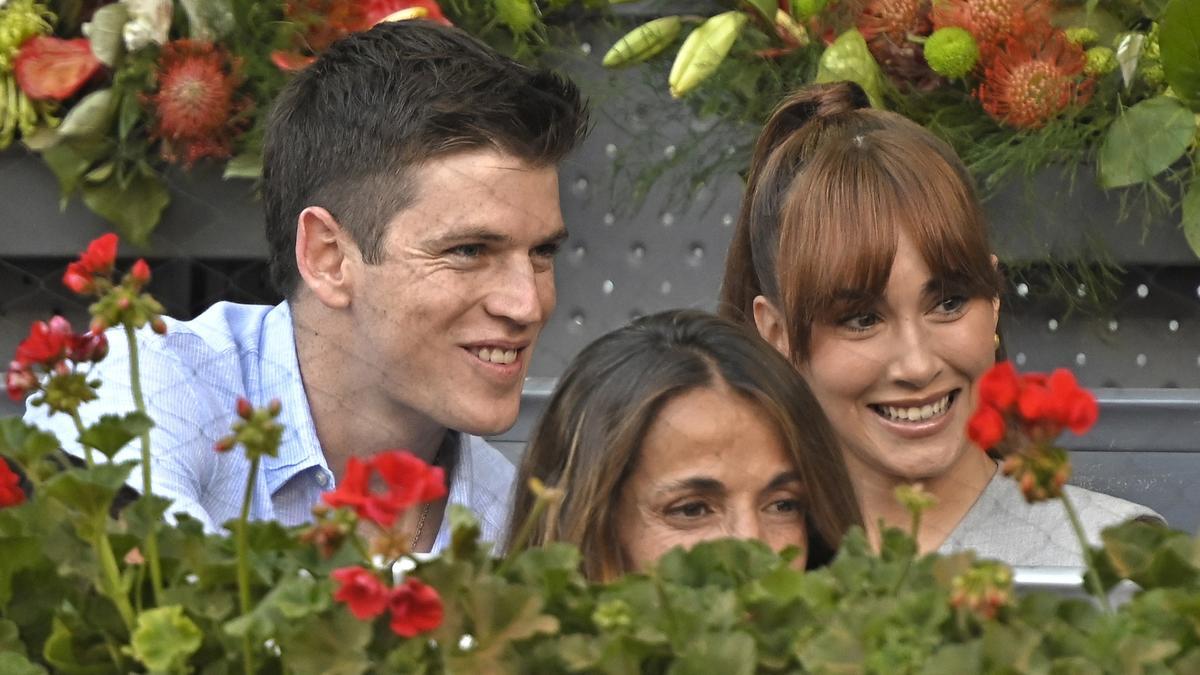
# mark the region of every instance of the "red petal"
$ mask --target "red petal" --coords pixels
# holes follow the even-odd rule
[[[272,52],[270,57],[273,64],[281,70],[287,72],[296,72],[305,68],[316,60],[316,56],[306,56],[296,52],[277,51]]]
[[[94,55],[86,38],[68,40],[52,37],[38,36],[24,42],[14,61],[14,73],[18,85],[30,99],[40,100],[49,99],[62,101],[74,95],[100,68],[102,64]]]

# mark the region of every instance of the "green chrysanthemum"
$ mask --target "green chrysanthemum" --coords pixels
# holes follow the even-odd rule
[[[47,7],[33,0],[10,0],[0,7],[0,72],[9,72],[12,67],[12,60],[24,42],[34,36],[48,34],[51,30],[55,16]]]
[[[934,31],[924,44],[924,56],[930,68],[942,76],[955,79],[963,77],[973,70],[980,57],[979,47],[974,38],[967,30],[957,27],[946,27]]]
[[[1083,46],[1093,44],[1099,39],[1099,35],[1095,30],[1085,27],[1076,27],[1074,28],[1069,28],[1064,31],[1067,38],[1071,43]]]
[[[1094,47],[1087,50],[1085,54],[1087,61],[1084,70],[1088,75],[1095,76],[1102,76],[1112,72],[1117,68],[1118,64],[1113,50],[1106,47]]]
[[[532,29],[538,22],[538,15],[537,10],[532,0],[494,0],[494,6],[498,20],[508,27],[515,34],[525,33]]]

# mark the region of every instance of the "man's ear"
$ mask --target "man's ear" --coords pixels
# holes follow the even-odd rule
[[[320,302],[328,307],[339,309],[349,305],[352,296],[353,264],[358,256],[357,248],[333,216],[323,207],[310,206],[304,209],[298,217],[297,224],[295,253],[298,272],[305,286]]]
[[[790,360],[791,356],[788,330],[782,312],[769,301],[765,296],[759,295],[753,299],[753,312],[755,324],[760,336],[770,344],[785,357]]]

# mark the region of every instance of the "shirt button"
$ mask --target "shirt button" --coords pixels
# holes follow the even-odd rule
[[[323,471],[319,471],[316,475],[316,481],[320,487],[324,488],[329,485],[330,479],[327,473]]]

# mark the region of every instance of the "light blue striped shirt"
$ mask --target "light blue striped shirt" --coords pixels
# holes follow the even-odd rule
[[[239,515],[250,466],[240,449],[221,454],[212,449],[217,440],[231,432],[238,396],[260,406],[277,397],[283,405],[280,421],[286,429],[277,457],[264,457],[256,480],[250,518],[273,519],[289,526],[312,521],[311,507],[336,484],[318,440],[300,374],[289,305],[265,306],[220,302],[192,321],[167,320],[167,335],[159,336],[146,329],[137,334],[142,386],[149,413],[156,423],[151,432],[153,493],[174,500],[169,513],[187,512],[212,532]],[[463,505],[478,515],[484,540],[499,541],[505,530],[515,470],[505,457],[479,437],[461,435],[460,456],[450,479],[449,503]],[[125,334],[116,329],[109,334],[110,354],[93,372],[103,382],[99,400],[82,405],[80,412],[86,426],[105,413],[123,414],[134,409]],[[42,406],[27,409],[24,420],[57,434],[69,453],[82,455],[72,420],[63,414],[49,416]],[[448,514],[442,522],[433,550],[437,552],[449,544]],[[136,440],[118,454],[117,460],[140,458]],[[140,470],[135,470],[130,483],[140,489]]]

